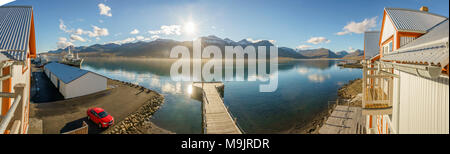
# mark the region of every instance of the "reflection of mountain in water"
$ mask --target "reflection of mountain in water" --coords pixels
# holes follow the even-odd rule
[[[144,59],[122,58],[87,58],[85,64],[95,69],[105,69],[113,71],[124,70],[141,74],[144,73],[151,72],[156,75],[163,76],[170,76],[170,69],[175,60],[165,59]],[[335,64],[335,60],[291,60],[289,61],[279,61],[278,67],[278,71],[290,70],[297,66],[302,66],[310,68],[315,68],[323,70],[329,68]],[[248,63],[246,60],[244,64],[245,68],[244,73],[245,79],[248,79]],[[269,73],[269,62],[266,65],[266,72]],[[222,70],[222,76],[225,76],[225,67]],[[236,72],[236,65],[234,62],[233,72]],[[191,74],[192,72],[192,63],[191,61]],[[233,77],[236,77],[236,73],[234,73]],[[258,69],[257,63],[255,68]],[[252,74],[249,76],[256,75],[257,74]],[[204,63],[207,61],[203,61],[203,65]]]
[[[114,71],[121,70],[125,70],[129,72],[133,72],[141,74],[144,73],[152,72],[154,74],[161,76],[169,76],[170,74],[170,68],[172,64],[175,61],[171,60],[166,60],[160,59],[162,60],[154,59],[149,60],[139,59],[116,58],[90,58],[86,59],[85,65],[89,65],[91,67],[95,69],[105,69]]]
[[[336,61],[332,60],[291,60],[293,61],[280,62],[279,65],[278,69],[281,71],[284,70],[289,70],[297,66],[301,66],[310,68],[314,68],[324,70],[329,68],[335,65]]]
[[[332,60],[305,60],[303,61],[299,61],[299,65],[308,66],[306,67],[314,68],[323,69],[321,70],[327,69],[334,65],[335,65],[336,61]]]

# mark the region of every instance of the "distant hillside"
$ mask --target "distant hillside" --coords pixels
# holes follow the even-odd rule
[[[362,58],[364,54],[364,51],[359,49],[358,49],[353,52],[351,52],[344,56],[343,58]]]
[[[345,57],[344,56],[348,55],[348,52],[344,50],[342,51],[340,51],[335,54],[339,56],[341,57]]]
[[[341,58],[341,57],[335,54],[335,53],[328,49],[322,48],[318,48],[320,49],[304,50],[299,50],[298,52],[303,55],[309,58]]]
[[[121,44],[121,45],[112,43],[101,45],[102,44],[97,44],[90,46],[71,47],[71,51],[75,53],[101,53],[112,54],[116,56],[133,57],[141,57],[164,58],[169,58],[170,50],[174,47],[179,45],[187,47],[192,53],[192,41],[187,41],[181,42],[173,40],[167,39],[159,39],[149,42],[140,42]],[[251,41],[246,39],[236,42],[229,39],[222,39],[215,36],[209,36],[205,37],[201,37],[202,41],[202,47],[213,45],[218,46],[222,51],[222,56],[224,57],[225,46],[241,46],[245,48],[247,46],[266,46],[267,54],[265,55],[269,55],[269,46],[275,46],[270,41],[266,40],[255,41]],[[278,53],[279,57],[300,58],[308,58],[287,47],[279,48]],[[67,48],[50,51],[47,53],[63,53],[68,50],[68,46]]]
[[[184,41],[182,42],[169,39],[158,39],[150,42],[145,42],[141,41],[132,43],[118,44],[111,43],[107,44],[96,44],[89,46],[70,47],[72,52],[77,53],[96,56],[101,55],[105,55],[129,57],[140,57],[163,58],[169,58],[170,50],[174,47],[179,45],[187,47],[191,53],[192,57],[192,41]],[[286,47],[278,47],[278,56],[283,57],[299,59],[316,58],[340,58],[350,56],[354,56],[345,51],[335,53],[328,49],[323,48],[307,50],[297,50]],[[236,42],[228,38],[222,39],[216,36],[210,35],[211,36],[201,37],[202,43],[202,47],[214,45],[220,48],[222,52],[222,56],[224,57],[225,46],[240,46],[244,47],[251,46],[266,46],[266,55],[269,55],[269,46],[274,46],[273,42],[266,40],[260,40],[256,41],[245,39]],[[52,51],[48,51],[48,53],[65,53],[69,48],[65,48]]]

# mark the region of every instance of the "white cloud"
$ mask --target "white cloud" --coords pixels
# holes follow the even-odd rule
[[[75,40],[83,42],[87,41],[85,39],[78,35],[72,34],[70,37],[71,40],[75,41]]]
[[[82,35],[84,31],[83,29],[79,28],[77,30],[76,29],[74,33],[78,35]]]
[[[88,34],[89,38],[90,37],[106,36],[109,35],[108,29],[106,28],[100,28],[96,26],[91,26],[93,27],[93,31],[85,31],[84,34]]]
[[[367,18],[360,22],[358,22],[352,21],[345,26],[344,25],[343,31],[336,33],[338,35],[344,35],[352,33],[360,34],[365,32],[366,31],[370,30],[372,28],[376,27],[376,22],[377,16],[376,16],[369,19]]]
[[[138,29],[134,29],[134,30],[129,33],[132,34],[138,34],[139,32],[139,30]]]
[[[104,21],[103,20],[99,20],[99,23],[103,23]]]
[[[111,17],[112,16],[111,9],[110,7],[102,3],[101,3],[99,4],[98,5],[98,6],[100,10],[100,15],[103,15]]]
[[[126,38],[127,39],[121,40],[110,42],[112,43],[119,44],[123,44],[132,42],[137,41],[148,41],[158,39],[159,37],[158,35],[154,35],[150,37],[139,36]]]
[[[127,38],[123,40],[115,41],[111,43],[119,44],[123,44],[132,42],[136,40],[136,39],[132,37],[128,37],[130,38]]]
[[[328,43],[331,41],[324,37],[312,37],[306,42],[314,44],[326,43]]]
[[[68,39],[64,37],[60,37],[58,38],[57,47],[58,49],[65,48],[69,46],[73,46],[73,43],[68,40]]]
[[[295,48],[302,50],[312,48],[312,46],[308,45],[300,45]]]
[[[106,36],[109,35],[108,29],[106,28],[101,28],[96,26],[92,26],[93,30],[94,31],[89,31],[81,29],[82,28],[77,28],[76,30],[70,29],[68,29],[66,25],[65,25],[63,20],[60,19],[60,21],[59,28],[63,31],[67,33],[79,35],[88,35],[90,37]]]
[[[260,39],[256,40],[255,40],[251,38],[247,38],[246,40],[253,43],[258,43],[256,42],[264,41]],[[266,40],[273,44],[277,41],[274,40]]]
[[[73,30],[68,30],[66,25],[65,25],[63,20],[61,19],[59,19],[60,24],[59,25],[59,29],[67,33],[71,33],[72,31]]]
[[[161,37],[157,36],[159,35],[154,35],[150,37],[152,38],[151,39],[155,40]]]
[[[349,49],[348,47],[349,52],[354,52],[356,50],[354,48],[350,46]]]
[[[136,40],[144,40],[145,38],[146,37],[140,36],[136,36]]]
[[[181,26],[179,25],[172,25],[166,26],[168,25],[164,25],[160,27],[160,30],[154,30],[148,31],[148,33],[156,35],[156,34],[173,35],[181,35]]]

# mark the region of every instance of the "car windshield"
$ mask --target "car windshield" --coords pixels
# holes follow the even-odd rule
[[[109,115],[104,111],[102,112],[101,112],[98,114],[100,118],[103,118]]]

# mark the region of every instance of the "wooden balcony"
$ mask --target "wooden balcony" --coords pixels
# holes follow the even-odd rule
[[[367,65],[363,69],[363,94],[362,109],[363,107],[362,115],[383,115],[392,114],[393,86],[393,77],[388,75],[384,75],[378,74],[376,70],[372,69],[367,69]]]

